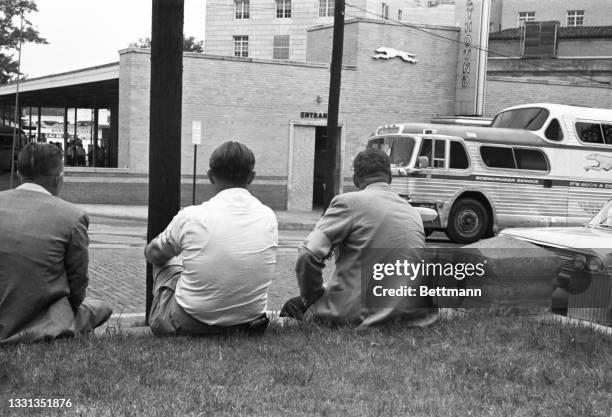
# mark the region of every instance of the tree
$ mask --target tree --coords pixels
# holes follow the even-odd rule
[[[7,83],[16,77],[18,72],[18,64],[15,56],[19,46],[20,37],[23,43],[30,42],[44,44],[48,43],[45,39],[39,36],[39,32],[33,27],[31,22],[25,17],[29,14],[38,11],[37,7],[34,1],[26,0],[0,0],[0,84]],[[23,15],[23,29],[20,36],[21,21]]]
[[[188,37],[183,36],[183,52],[189,52],[204,53],[204,41],[197,41],[195,37],[192,36]],[[137,42],[133,42],[128,46],[133,47],[151,49],[151,39],[148,37],[145,38],[140,38]]]

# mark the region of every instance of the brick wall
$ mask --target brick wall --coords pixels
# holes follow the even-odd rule
[[[557,82],[540,82],[521,80],[513,80],[489,77],[486,86],[485,116],[492,116],[501,110],[510,106],[528,103],[547,102],[583,106],[606,108],[612,108],[612,98],[611,89],[604,87],[588,86]]]
[[[148,204],[148,174],[134,174],[128,170],[112,170],[106,169],[84,170],[76,168],[66,168],[65,179],[60,195],[65,200],[76,203],[91,204],[105,204],[144,205]],[[249,189],[252,194],[274,209],[286,209],[287,198],[286,191],[286,178],[278,177],[263,177],[253,184]],[[199,174],[196,178],[196,204],[212,197],[212,188],[206,176]],[[186,206],[192,204],[193,177],[184,174],[181,179],[181,205]],[[0,190],[9,188],[0,186]]]
[[[190,54],[184,56],[182,127],[182,174],[189,175],[193,168],[193,147],[191,143],[191,121],[202,121],[203,140],[197,151],[198,174],[205,174],[212,149],[228,140],[238,140],[247,144],[255,153],[258,178],[271,178],[272,183],[256,179],[253,190],[275,206],[286,205],[286,183],[288,174],[290,123],[302,121],[301,112],[327,112],[329,69],[328,64],[286,62]],[[347,23],[346,61],[357,67],[346,66],[343,71],[339,122],[344,128],[344,175],[349,177],[353,157],[364,147],[369,135],[378,125],[395,122],[426,120],[437,114],[451,114],[454,105],[455,73],[447,69],[456,67],[456,44],[430,35],[418,34],[400,25],[369,20]],[[127,166],[132,172],[143,173],[148,171],[148,152],[150,60],[148,51],[130,49],[121,51],[120,88],[120,167]],[[390,46],[416,55],[419,62],[414,64],[404,62],[399,58],[388,60],[376,60],[371,57],[380,46]],[[310,37],[325,44],[332,37],[332,26],[327,26],[309,32]],[[458,39],[458,29],[439,26],[421,26],[436,34]],[[331,48],[322,48],[321,61],[329,62]],[[138,192],[133,198],[144,198]]]
[[[612,56],[612,39],[558,39],[558,46],[557,57],[591,57]],[[521,43],[520,39],[514,39],[510,40],[490,40],[489,45],[490,57],[496,57],[498,56],[515,57],[521,56]]]
[[[583,0],[579,1],[573,0],[504,0],[502,8],[502,29],[517,27],[518,11],[535,11],[535,20],[540,21],[556,20],[560,22],[562,26],[566,26],[566,15],[568,10],[585,10],[584,26],[606,26],[611,24],[610,17],[612,14],[612,2],[608,0]]]

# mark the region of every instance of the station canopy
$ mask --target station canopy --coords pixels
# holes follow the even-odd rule
[[[22,80],[19,83],[19,104],[22,108],[26,107],[79,108],[108,108],[119,105],[119,63],[113,63],[64,73]],[[5,85],[0,85],[0,106],[14,106],[17,83],[13,82]]]

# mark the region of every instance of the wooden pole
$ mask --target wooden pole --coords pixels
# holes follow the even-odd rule
[[[335,0],[333,40],[332,57],[330,68],[330,82],[328,106],[328,121],[327,125],[328,147],[328,166],[325,191],[325,207],[327,208],[335,195],[337,195],[339,188],[339,162],[340,146],[338,146],[338,120],[341,80],[344,28],[344,17],[345,5],[344,0]]]
[[[182,76],[184,0],[152,0],[151,70],[149,152],[149,196],[147,241],[150,241],[163,231],[180,208],[181,139]],[[153,295],[152,265],[147,264],[146,291],[146,317],[148,321]]]

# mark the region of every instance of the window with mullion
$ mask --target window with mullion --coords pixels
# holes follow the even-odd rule
[[[583,26],[584,20],[584,10],[568,10],[567,13],[567,26],[570,27]]]
[[[276,0],[276,17],[279,18],[291,18],[291,0]]]
[[[319,0],[319,17],[323,17],[334,16],[334,0]]]
[[[248,36],[240,35],[239,36],[235,36],[233,37],[234,45],[234,56],[239,57],[248,57]]]
[[[249,19],[250,15],[249,10],[250,9],[249,0],[235,0],[235,18],[238,19]]]
[[[535,21],[535,11],[530,11],[528,12],[519,12],[518,15],[518,19],[517,26],[521,26],[527,21]]]

